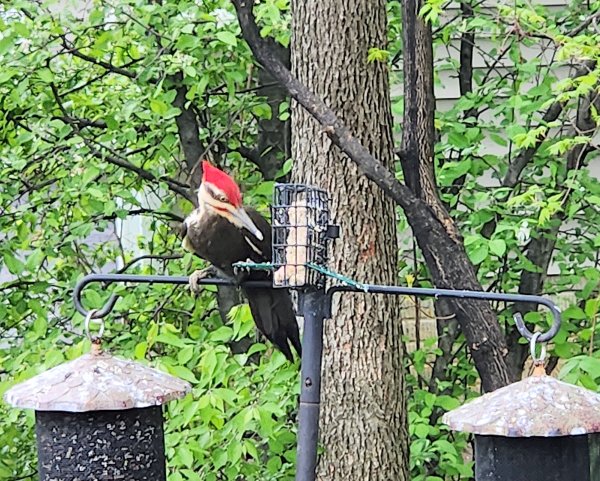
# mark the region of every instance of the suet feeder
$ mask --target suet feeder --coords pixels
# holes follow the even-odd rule
[[[585,389],[562,382],[546,375],[542,365],[537,365],[531,377],[484,395],[444,415],[443,422],[456,431],[473,433],[475,442],[475,480],[481,481],[600,481],[600,395]]]
[[[329,224],[330,216],[327,191],[301,184],[276,184],[272,209],[272,231],[273,237],[272,254],[275,270],[273,282],[274,287],[285,287],[300,288],[308,286],[323,288],[325,284],[325,277],[318,269],[327,267],[327,244],[330,239],[337,237],[340,228]]]
[[[5,395],[6,402],[16,407],[35,410],[39,479],[43,481],[145,480],[162,481],[166,480],[162,404],[186,395],[192,389],[188,383],[135,362],[119,359],[101,350],[99,343],[93,343],[91,352],[71,361],[53,368],[10,389]]]

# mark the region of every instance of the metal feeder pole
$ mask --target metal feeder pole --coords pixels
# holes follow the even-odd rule
[[[299,406],[296,481],[314,481],[316,472],[320,405],[321,373],[323,341],[323,325],[325,314],[329,309],[328,303],[330,299],[323,289],[307,291],[304,295],[303,313],[304,317],[303,350],[301,370],[301,389]]]

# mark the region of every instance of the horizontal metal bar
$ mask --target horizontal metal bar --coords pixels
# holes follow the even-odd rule
[[[361,284],[360,287],[347,285],[331,287],[327,292],[330,301],[332,296],[337,293],[349,292],[396,295],[409,295],[429,297],[446,297],[450,298],[492,300],[511,302],[526,302],[544,305],[551,311],[554,321],[550,329],[538,337],[537,342],[546,342],[553,338],[560,328],[561,318],[560,310],[555,303],[544,297],[533,295],[501,293],[495,293],[480,291],[458,290],[365,284]],[[90,312],[83,307],[81,300],[82,291],[88,284],[96,282],[111,283],[138,283],[188,285],[189,277],[170,276],[119,274],[92,274],[84,277],[76,285],[73,292],[73,301],[78,312],[85,316]],[[118,299],[118,295],[112,294],[105,305],[94,313],[92,317],[97,318],[103,317],[112,311]],[[514,317],[518,330],[527,340],[531,340],[533,333],[528,330],[520,314],[515,312]],[[199,280],[199,284],[206,285],[228,286],[235,285],[231,280],[220,278],[207,278]],[[273,287],[271,281],[250,281],[241,284],[247,287]]]
[[[156,284],[160,284],[189,285],[189,277],[175,276],[141,275],[122,274],[90,274],[79,280],[74,289],[73,294],[73,300],[76,310],[85,317],[90,313],[84,308],[81,301],[82,290],[88,285],[92,283],[132,283],[139,284],[143,283]],[[100,318],[105,316],[111,312],[120,296],[112,294],[105,305],[94,313],[93,318]],[[238,285],[230,280],[222,278],[206,278],[199,280],[198,284],[204,285],[231,286]],[[246,287],[272,287],[272,281],[251,281],[240,284]]]
[[[471,299],[492,300],[512,302],[523,302],[539,304],[543,305],[549,309],[553,317],[553,323],[550,329],[537,338],[537,342],[546,342],[553,338],[559,331],[561,322],[561,313],[559,307],[551,300],[541,296],[533,295],[502,293],[496,293],[481,291],[457,290],[430,288],[424,288],[397,286],[390,286],[367,284],[361,284],[361,287],[350,286],[346,285],[342,286],[335,286],[327,290],[328,295],[331,296],[336,293],[347,292],[378,294],[405,295],[411,295],[423,297],[443,297],[465,299]],[[531,340],[533,335],[526,326],[520,313],[514,313],[515,322],[519,331],[527,340]]]

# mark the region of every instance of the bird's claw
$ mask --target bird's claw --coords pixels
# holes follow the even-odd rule
[[[233,269],[234,275],[236,279],[241,279],[245,277],[249,274],[251,270],[249,267],[239,266],[234,266]],[[254,262],[249,258],[243,262],[249,263]]]
[[[209,278],[214,276],[214,271],[212,267],[208,267],[208,268],[197,270],[192,273],[189,277],[189,286],[192,293],[196,295],[196,296],[200,294],[203,288],[201,282],[204,279]]]

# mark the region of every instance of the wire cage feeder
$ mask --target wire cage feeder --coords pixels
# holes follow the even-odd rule
[[[307,286],[313,286],[317,288],[325,288],[325,276],[314,267],[326,269],[328,240],[337,236],[336,226],[331,226],[327,192],[318,188],[301,184],[276,184],[272,208],[272,259],[275,272],[273,279],[273,287],[301,288]]]

